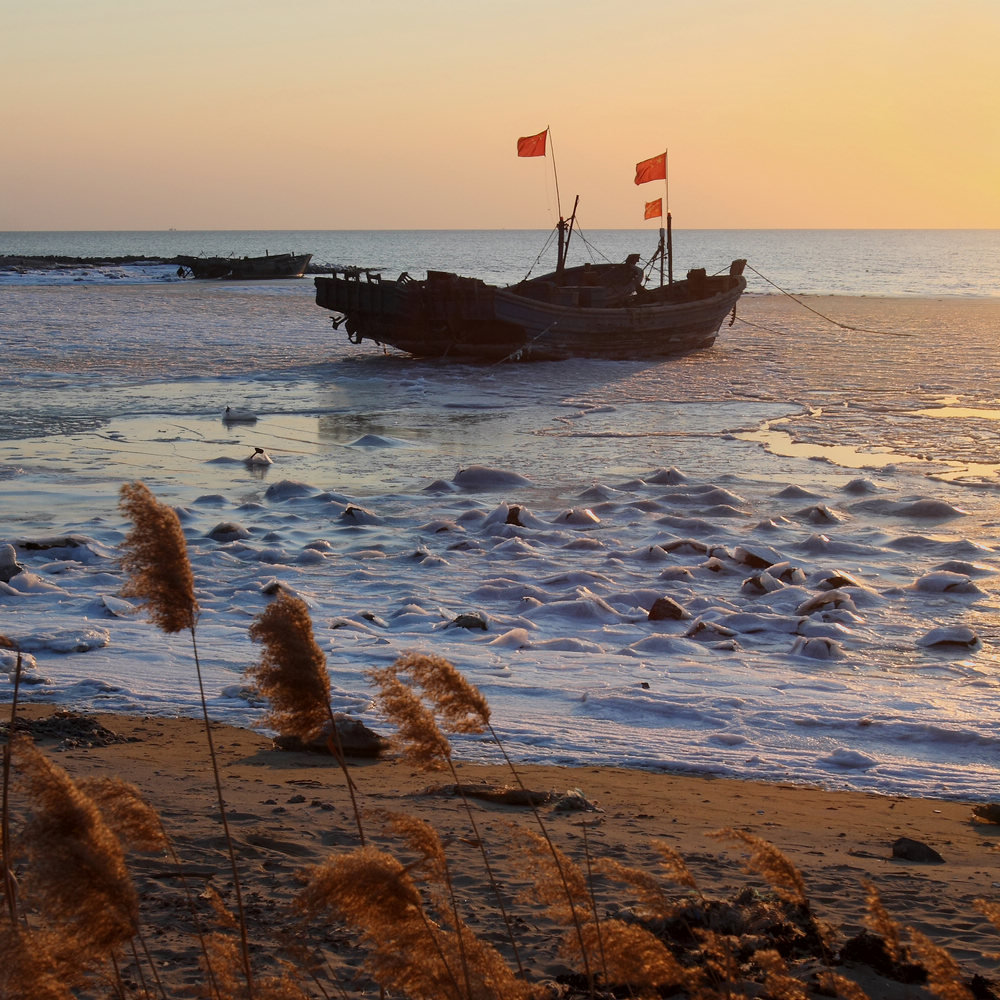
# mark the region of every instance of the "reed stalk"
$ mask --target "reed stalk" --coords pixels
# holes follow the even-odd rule
[[[518,969],[523,977],[525,972],[513,927],[481,834],[469,801],[454,765],[450,743],[438,726],[433,714],[419,699],[413,689],[401,681],[394,665],[387,668],[369,671],[368,675],[377,689],[377,700],[383,714],[397,726],[397,740],[407,760],[424,770],[447,768],[453,780],[481,854],[487,876],[501,915]]]
[[[121,591],[124,596],[136,598],[145,605],[151,621],[167,634],[187,631],[190,635],[206,739],[213,775],[215,791],[232,875],[241,944],[241,953],[249,1000],[254,1000],[254,981],[241,883],[223,792],[219,765],[213,739],[197,642],[196,628],[199,612],[185,537],[175,510],[157,500],[142,482],[122,485],[120,492],[120,510],[134,524],[121,545],[121,565],[128,577]]]
[[[400,680],[401,675],[420,689],[450,732],[471,734],[489,732],[502,754],[522,791],[529,792],[490,722],[491,713],[487,700],[447,659],[429,654],[407,653],[386,669],[368,671],[379,690],[382,709],[398,726],[400,738],[410,759],[415,762],[439,760],[450,769],[460,793],[461,784],[454,767],[450,743],[438,727],[432,711],[421,711],[419,698],[406,696],[407,685]],[[585,968],[585,973],[592,992],[594,980],[587,949],[584,945],[582,923],[569,886],[560,856],[529,793],[526,799],[551,854],[562,881]],[[483,848],[484,860],[498,899],[499,893]],[[482,843],[475,826],[470,807],[466,800],[466,807],[478,840]]]
[[[3,750],[2,802],[0,806],[0,863],[3,867],[4,895],[12,930],[17,925],[17,903],[16,886],[10,859],[10,829],[9,798],[11,763],[11,744],[15,729],[22,670],[22,654],[19,646],[7,637],[0,634],[0,648],[14,649],[16,653],[16,661],[7,740]]]

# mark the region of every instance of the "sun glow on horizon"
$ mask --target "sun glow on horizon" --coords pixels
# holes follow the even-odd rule
[[[1000,4],[987,0],[840,1],[825,6],[770,0],[751,5],[725,0],[703,7],[636,0],[626,9],[558,0],[479,5],[447,0],[376,0],[364,5],[295,0],[281,7],[255,2],[180,0],[168,6],[53,0],[6,13],[6,51],[0,74],[8,98],[0,114],[7,153],[1,168],[0,229],[543,229],[557,217],[552,156],[517,159],[515,139],[550,126],[564,214],[578,193],[587,228],[641,228],[643,203],[662,194],[661,184],[633,185],[634,163],[669,148],[669,205],[676,226],[687,228],[1000,228]]]

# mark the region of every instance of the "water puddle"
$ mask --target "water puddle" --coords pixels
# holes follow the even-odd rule
[[[766,425],[762,429],[752,432],[737,433],[732,436],[736,439],[760,443],[769,452],[777,456],[827,461],[840,467],[856,469],[883,469],[899,464],[920,462],[925,460],[889,451],[863,452],[851,446],[840,445],[836,446],[805,443],[796,441],[788,432],[776,430]]]
[[[954,406],[950,405],[911,411],[912,415],[936,418],[979,419],[995,420],[1000,421],[1000,410],[992,409]]]
[[[999,486],[1000,464],[928,459],[888,450],[862,451],[852,446],[815,444],[796,441],[790,433],[765,425],[757,431],[732,434],[735,439],[759,443],[770,453],[778,456],[828,462],[841,468],[885,470],[903,464],[926,463],[929,474],[940,480],[959,483],[966,482]],[[1000,420],[1000,412],[994,411],[996,419]]]

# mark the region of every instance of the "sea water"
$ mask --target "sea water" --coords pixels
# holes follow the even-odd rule
[[[711,273],[726,269],[734,258],[746,258],[753,268],[747,272],[749,292],[909,296],[1000,296],[1000,230],[676,230],[672,238],[675,276],[681,278],[688,268],[704,267]],[[475,231],[168,231],[154,232],[0,232],[0,255],[97,257],[152,256],[255,256],[270,253],[313,253],[313,264],[377,268],[393,279],[404,270],[420,278],[427,269],[451,270],[504,285],[553,268],[556,246],[551,233],[531,230]],[[658,230],[589,230],[577,227],[571,238],[571,262],[624,259],[629,253],[639,253],[644,261],[652,256],[658,243]],[[0,272],[0,284],[28,281],[148,279],[149,273],[119,268],[89,272],[25,276]],[[172,268],[152,273],[165,281],[175,276]]]
[[[189,641],[159,634],[122,596],[116,549],[128,527],[117,510],[120,484],[140,480],[177,509],[187,537],[201,611],[198,632],[211,714],[218,719],[255,726],[264,711],[242,676],[259,655],[246,630],[280,584],[307,600],[330,673],[335,707],[382,729],[364,671],[414,649],[446,655],[484,691],[506,749],[521,760],[611,764],[978,799],[995,796],[1000,760],[997,595],[1000,564],[998,287],[985,264],[1000,246],[995,231],[951,233],[679,233],[686,264],[717,270],[739,255],[751,260],[751,288],[712,349],[665,362],[572,362],[475,366],[417,361],[370,344],[352,346],[313,302],[312,280],[241,283],[181,281],[171,266],[7,272],[0,287],[0,537],[25,569],[0,586],[0,632],[17,641],[28,657],[26,697],[97,710],[192,714],[199,709]],[[0,248],[8,253],[107,256],[313,251],[320,260],[400,271],[437,267],[513,282],[545,243],[543,233],[2,234]],[[617,259],[649,233],[585,234]],[[460,756],[493,760],[497,749],[477,736],[456,739]],[[680,617],[650,618],[651,607],[665,596]],[[259,446],[274,460],[263,468],[244,461]],[[227,404],[252,420],[225,422]]]

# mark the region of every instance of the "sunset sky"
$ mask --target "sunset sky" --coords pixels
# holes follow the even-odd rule
[[[283,0],[39,0],[5,5],[0,42],[0,230],[546,228],[557,218],[551,158],[517,158],[516,139],[550,126],[563,210],[579,195],[581,222],[588,228],[643,228],[643,203],[663,194],[663,183],[633,185],[635,162],[669,149],[670,208],[677,228],[1000,228],[1000,0],[626,0]]]

